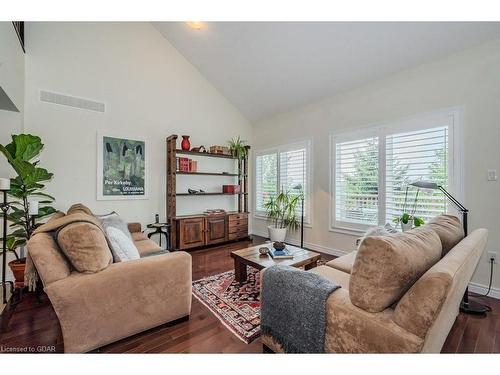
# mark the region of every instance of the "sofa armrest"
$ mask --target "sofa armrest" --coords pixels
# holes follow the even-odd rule
[[[394,310],[390,308],[378,313],[372,313],[357,307],[351,303],[348,289],[339,289],[331,294],[326,303],[327,320],[325,348],[328,352],[347,353],[412,353],[419,352],[423,344],[423,339],[402,328],[393,321]]]
[[[176,252],[127,262],[115,263],[104,270],[93,274],[74,273],[69,277],[52,283],[45,289],[52,303],[60,322],[64,340],[65,352],[85,352],[151,328],[186,316],[190,314],[192,279],[191,256],[184,252]]]
[[[127,226],[130,233],[138,233],[142,232],[142,228],[141,223],[137,222],[131,222],[133,223],[128,223]]]

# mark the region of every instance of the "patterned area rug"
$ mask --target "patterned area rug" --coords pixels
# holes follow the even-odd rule
[[[240,284],[234,280],[234,271],[229,271],[199,280],[193,282],[193,293],[195,297],[215,314],[220,321],[240,339],[248,344],[256,338],[260,336],[260,278],[258,270],[248,267],[248,277],[246,283]]]

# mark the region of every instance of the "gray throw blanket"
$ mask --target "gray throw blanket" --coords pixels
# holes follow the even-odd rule
[[[305,271],[289,266],[276,265],[266,269],[263,275],[263,286],[261,294],[261,332],[274,338],[283,348],[286,353],[323,353],[325,336],[326,320],[326,301],[330,294],[340,286],[314,273]]]

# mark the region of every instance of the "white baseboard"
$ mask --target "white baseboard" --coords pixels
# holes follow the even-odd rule
[[[348,252],[342,250],[330,248],[325,246],[312,243],[308,242],[304,242],[304,247],[308,249],[336,256],[341,256],[347,254]],[[251,234],[252,234],[266,238],[268,238],[268,233],[265,231],[261,231],[253,230]],[[286,242],[293,245],[298,246],[300,245],[300,240],[293,239],[287,238]]]
[[[474,292],[472,293],[482,294],[482,295],[486,294],[488,290],[487,286],[476,283],[470,282],[469,285],[469,291]],[[497,299],[500,299],[500,289],[492,287],[488,296],[489,297]]]

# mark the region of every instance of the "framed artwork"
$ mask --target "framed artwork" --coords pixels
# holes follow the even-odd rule
[[[98,132],[97,147],[98,152],[97,159],[97,200],[117,200],[140,199],[147,199],[147,152],[145,139],[127,138],[119,137],[102,132]]]

